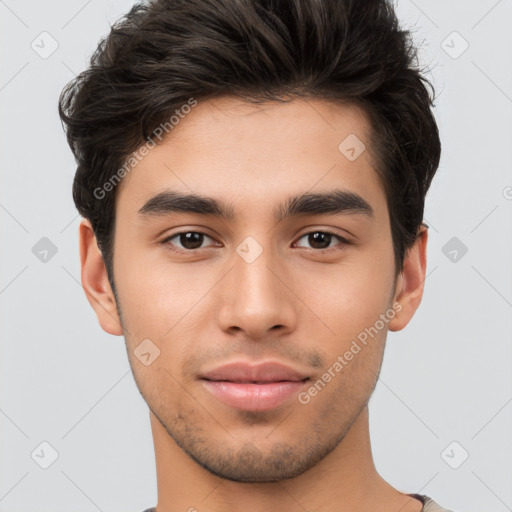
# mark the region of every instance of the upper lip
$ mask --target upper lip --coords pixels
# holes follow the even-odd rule
[[[308,376],[286,365],[276,362],[264,362],[253,364],[246,362],[230,362],[203,373],[200,377],[204,379],[218,381],[245,382],[259,382],[300,381],[305,380]]]

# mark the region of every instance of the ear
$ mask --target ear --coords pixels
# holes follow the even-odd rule
[[[109,282],[105,265],[102,254],[98,247],[96,238],[89,220],[82,219],[79,230],[81,269],[81,277],[82,285],[88,300],[95,312],[102,329],[108,333],[114,335],[122,335],[123,331],[118,313],[114,295]]]
[[[412,247],[407,252],[404,261],[403,269],[397,278],[396,289],[393,303],[397,302],[401,304],[401,309],[397,309],[397,315],[389,322],[388,326],[390,331],[398,331],[403,329],[410,321],[420,304],[423,295],[426,267],[426,255],[428,235],[427,226],[423,223],[419,228],[416,240]]]

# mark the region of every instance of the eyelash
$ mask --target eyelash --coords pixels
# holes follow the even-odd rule
[[[204,247],[193,249],[178,249],[171,244],[169,241],[183,234],[190,233],[194,233],[203,235],[208,238],[214,239],[204,232],[189,230],[184,230],[186,231],[177,232],[163,240],[161,243],[166,249],[174,253],[194,255],[198,251],[204,249]],[[338,245],[350,245],[349,241],[343,237],[331,231],[325,230],[313,230],[300,236],[299,240],[313,233],[320,233],[329,235],[342,243]],[[327,253],[335,250],[344,250],[342,249],[337,249],[336,246],[323,249],[310,248],[309,250],[321,253]]]

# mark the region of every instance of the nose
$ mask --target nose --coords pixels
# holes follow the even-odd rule
[[[279,332],[283,334],[291,332],[296,328],[297,320],[297,304],[298,300],[293,293],[293,285],[291,273],[285,269],[285,265],[281,263],[272,255],[270,250],[265,249],[254,261],[250,262],[236,254],[234,256],[233,267],[222,281],[221,299],[222,303],[219,309],[219,320],[220,327],[223,331],[233,333],[241,330],[249,337],[256,340],[265,337],[270,330],[275,336]]]

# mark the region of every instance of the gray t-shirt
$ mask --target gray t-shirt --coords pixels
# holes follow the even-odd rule
[[[425,495],[415,494],[409,494],[409,496],[413,497],[423,502],[423,507],[421,512],[453,512],[452,510],[446,509],[442,507],[438,504],[431,498]]]
[[[421,512],[454,512],[444,508],[439,505],[431,498],[425,495],[415,494],[407,494],[410,496],[419,500],[423,503],[423,507]],[[156,508],[149,508],[143,512],[156,512]]]

